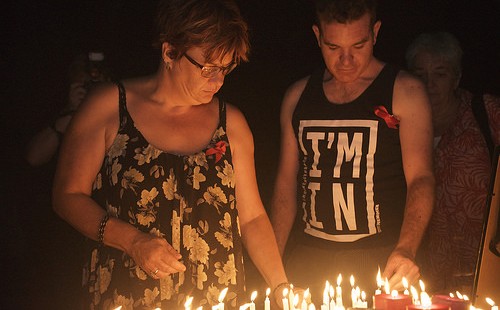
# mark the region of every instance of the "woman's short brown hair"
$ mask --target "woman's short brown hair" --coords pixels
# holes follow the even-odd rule
[[[171,58],[180,58],[190,47],[199,46],[205,49],[206,61],[210,62],[230,54],[235,62],[248,61],[249,48],[248,27],[241,15],[238,7],[234,1],[230,0],[167,0],[160,3],[156,22],[158,34],[156,45],[160,46],[166,41],[173,47]]]

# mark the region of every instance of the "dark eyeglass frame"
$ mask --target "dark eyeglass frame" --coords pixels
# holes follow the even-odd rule
[[[205,78],[211,78],[215,77],[220,71],[225,76],[229,74],[230,72],[234,70],[237,65],[235,62],[230,63],[229,65],[225,67],[215,66],[205,66],[200,64],[184,52],[183,56],[190,62],[194,65],[201,69],[201,76]]]

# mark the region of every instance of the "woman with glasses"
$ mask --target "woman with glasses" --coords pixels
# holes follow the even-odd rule
[[[189,299],[194,307],[202,306],[209,309],[223,298],[226,308],[234,308],[246,302],[242,250],[243,245],[270,288],[282,287],[287,282],[271,227],[259,195],[255,174],[252,136],[243,114],[233,106],[219,99],[216,94],[223,84],[225,77],[240,61],[246,61],[249,49],[247,26],[234,3],[228,0],[173,0],[160,5],[157,23],[159,32],[158,44],[161,49],[161,61],[156,74],[95,88],[78,110],[65,135],[55,179],[53,193],[54,209],[60,216],[88,238],[83,282],[87,293],[84,305],[90,309],[145,308],[180,309]]]

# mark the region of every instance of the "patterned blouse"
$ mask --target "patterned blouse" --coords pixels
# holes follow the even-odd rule
[[[491,162],[486,144],[471,108],[472,94],[463,90],[458,90],[461,102],[455,122],[441,137],[434,151],[434,159],[436,183],[436,204],[428,231],[423,269],[423,276],[429,283],[432,290],[447,293],[457,290],[469,294],[472,287],[486,209],[487,190],[491,173]],[[484,100],[489,119],[489,123],[493,141],[497,146],[500,141],[500,99],[486,94]]]
[[[123,309],[175,309],[182,308],[188,297],[193,297],[193,307],[203,306],[208,308],[217,303],[221,290],[228,288],[224,301],[227,308],[237,307],[237,296],[245,291],[241,238],[235,198],[235,181],[230,146],[226,132],[226,117],[225,102],[219,101],[219,125],[207,147],[200,152],[190,155],[177,155],[164,152],[149,143],[136,128],[127,110],[125,88],[119,83],[119,104],[120,128],[112,145],[107,151],[101,168],[94,182],[92,197],[110,214],[132,225],[141,231],[165,238],[182,256],[181,262],[187,266],[186,271],[174,274],[164,279],[153,279],[126,254],[114,248],[99,245],[89,239],[87,250],[87,259],[84,269],[83,285],[88,292],[86,302],[90,309],[114,309],[119,306]]]

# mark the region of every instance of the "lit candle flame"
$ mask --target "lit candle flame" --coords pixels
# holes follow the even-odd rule
[[[378,271],[376,279],[378,288],[380,289],[384,283],[382,279],[381,274],[380,267],[378,267]]]
[[[350,281],[351,287],[354,287],[355,281],[354,277],[352,274],[350,277]]]
[[[185,303],[184,306],[186,309],[190,309],[193,299],[192,295],[191,297],[189,297],[187,298]]]
[[[419,280],[419,284],[422,292],[425,292],[425,285],[423,281],[421,280]]]
[[[294,307],[298,306],[299,300],[299,295],[295,295],[293,299],[293,303]]]
[[[288,288],[284,288],[282,294],[283,294],[283,298],[286,298],[289,292]]]
[[[463,299],[467,301],[469,301],[469,297],[467,295],[463,295]]]
[[[456,291],[457,296],[459,299],[463,299],[463,296],[460,292]]]
[[[251,295],[251,302],[254,302],[255,298],[256,300],[257,295],[257,291],[253,291]]]
[[[227,293],[228,289],[227,286],[226,288],[222,290],[220,294],[218,299],[219,303],[223,303],[222,302],[224,299]]]
[[[488,304],[493,307],[494,305],[495,307],[495,303],[491,298],[487,297],[485,299]]]
[[[304,291],[303,298],[306,299],[308,298],[310,293],[310,289],[308,288]]]
[[[113,310],[119,310],[123,307],[122,306],[118,306],[118,307]]]
[[[329,296],[332,298],[334,298],[335,294],[335,291],[333,286],[330,286],[329,289]]]
[[[398,291],[396,290],[392,290],[391,293],[391,297],[396,298],[398,295]]]
[[[271,290],[272,289],[268,288],[266,290],[266,297],[269,297]]]
[[[385,292],[386,294],[390,294],[391,293],[389,285],[389,282],[387,278],[385,278],[384,286]]]
[[[421,305],[425,307],[430,307],[432,304],[431,298],[429,296],[426,292],[422,292],[421,295]]]
[[[366,301],[366,295],[365,291],[361,291],[361,299],[363,302]]]
[[[406,278],[407,277],[403,277],[402,279],[402,283],[405,289],[408,289],[408,282]]]
[[[342,276],[340,273],[339,276],[337,278],[337,286],[341,286],[340,285],[342,281]]]
[[[450,292],[449,295],[452,299],[453,298],[455,297],[453,293]]]

